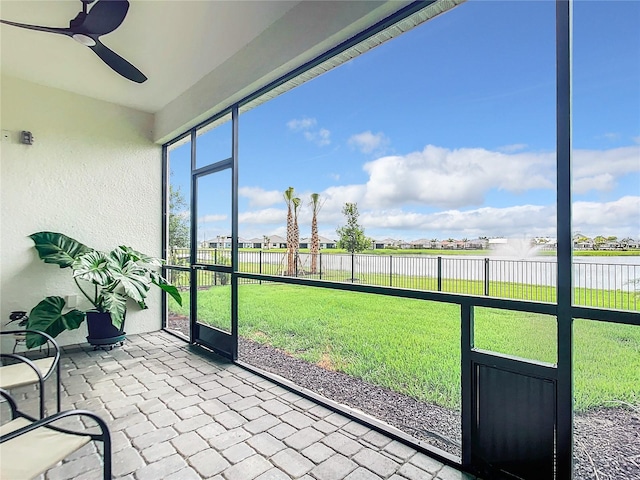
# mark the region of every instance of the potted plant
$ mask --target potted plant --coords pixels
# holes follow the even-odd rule
[[[128,299],[132,300],[142,309],[147,308],[145,301],[151,285],[155,285],[169,294],[181,305],[182,299],[176,287],[170,284],[156,271],[162,264],[161,260],[146,255],[126,246],[119,246],[108,253],[95,250],[64,234],[52,232],[38,232],[28,236],[34,241],[39,257],[46,263],[57,264],[61,268],[71,268],[74,281],[82,295],[91,303],[90,310],[65,309],[65,300],[58,296],[48,296],[30,311],[27,328],[42,331],[54,337],[66,330],[77,329],[86,317],[89,331],[88,341],[95,346],[115,344],[124,340],[124,324]],[[27,348],[33,348],[40,345],[42,337],[34,335],[27,335]]]

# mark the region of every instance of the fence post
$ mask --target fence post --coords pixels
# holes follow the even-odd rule
[[[322,253],[320,252],[318,256],[319,256],[319,279],[322,280]]]
[[[389,275],[390,283],[390,287],[392,287],[392,269],[393,255],[390,255],[390,270]]]
[[[438,291],[442,291],[442,257],[438,255],[437,260],[437,289]]]
[[[355,256],[353,252],[351,255],[351,266],[352,270],[351,281],[353,284],[355,280]]]
[[[218,274],[217,272],[213,272],[213,283],[215,287],[217,284]],[[217,249],[218,248],[214,249],[214,264],[217,264]]]
[[[295,277],[298,277],[298,254],[296,251],[295,256]]]
[[[485,258],[484,261],[484,294],[485,296],[489,296],[489,279],[490,269],[489,258]]]
[[[262,264],[263,258],[262,260],[263,252],[261,249],[259,252],[259,273],[262,274]],[[262,282],[260,279],[259,284],[262,284]]]

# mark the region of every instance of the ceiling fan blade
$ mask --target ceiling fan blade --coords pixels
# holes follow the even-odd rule
[[[32,25],[15,22],[4,20],[0,20],[0,23],[22,28],[50,33],[62,34],[71,36],[74,32],[69,28],[63,28],[42,26]]]
[[[103,35],[111,32],[120,26],[124,20],[129,8],[129,4],[128,0],[99,0],[91,9],[88,13],[81,27],[82,32],[99,35]]]
[[[96,44],[92,46],[89,46],[103,61],[115,71],[124,77],[136,83],[142,83],[146,81],[147,77],[129,62],[105,46],[98,40],[96,40]]]

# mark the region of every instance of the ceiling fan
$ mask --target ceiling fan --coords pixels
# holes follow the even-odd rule
[[[146,76],[132,64],[101,43],[99,37],[113,31],[119,27],[124,20],[129,8],[129,0],[99,0],[88,12],[87,7],[96,0],[82,0],[82,10],[70,22],[68,28],[64,28],[30,25],[0,19],[0,23],[33,30],[64,35],[70,37],[89,48],[112,69],[122,76],[136,83],[142,83],[147,80]]]

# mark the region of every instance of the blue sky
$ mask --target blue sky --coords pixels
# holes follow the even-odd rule
[[[292,185],[304,203],[300,213],[301,236],[310,235],[309,194],[319,192],[324,203],[318,220],[321,235],[336,238],[335,229],[345,221],[340,211],[345,202],[357,202],[366,235],[379,239],[474,238],[480,235],[522,237],[555,236],[555,7],[552,1],[494,1],[472,0],[339,67],[240,116],[240,235],[247,238],[285,233],[286,213],[282,192]],[[574,179],[573,230],[589,235],[640,236],[640,1],[577,1],[574,8]],[[229,232],[228,203],[204,192],[199,207],[199,237],[210,238]],[[204,134],[197,150],[208,158],[221,159],[229,155],[229,124]],[[188,193],[186,169],[179,167],[189,148],[181,147],[171,152],[172,181]]]

